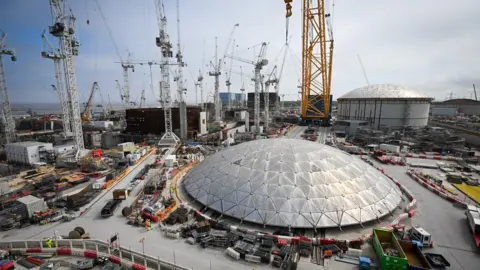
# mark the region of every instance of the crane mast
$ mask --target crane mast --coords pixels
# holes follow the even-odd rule
[[[139,108],[144,108],[145,106],[146,99],[145,96],[145,89],[143,89],[141,93],[140,102]]]
[[[302,76],[301,93],[302,99],[301,112],[302,120],[321,120],[325,125],[329,125],[330,115],[330,101],[332,70],[333,53],[334,47],[333,31],[329,20],[330,14],[325,12],[325,0],[303,0],[302,11],[302,22]],[[286,16],[287,20],[292,14],[291,0],[285,0],[286,8]]]
[[[264,116],[265,128],[268,128],[270,118],[269,109],[269,101],[270,103],[269,96],[270,98],[269,91],[269,86],[273,84],[276,91],[279,80],[276,77],[277,66],[274,66],[274,68],[265,82],[264,102],[265,106],[264,111]],[[276,92],[278,95],[277,91]],[[277,99],[278,101],[278,96]]]
[[[171,65],[169,59],[173,57],[172,46],[167,31],[167,19],[164,13],[163,2],[162,0],[155,0],[159,31],[159,35],[156,39],[156,44],[160,49],[161,61],[161,80],[159,84],[160,86],[160,99],[164,110],[165,126],[165,132],[161,139],[162,143],[178,144],[179,138],[174,133],[172,127],[171,105],[170,88],[170,76],[169,65]]]
[[[199,73],[197,77],[197,81],[196,86],[197,84],[200,89],[200,100],[202,111],[205,111],[205,107],[203,87],[203,80],[204,78],[202,74],[202,72],[199,68]]]
[[[184,92],[186,95],[186,88],[184,87],[183,74],[183,68],[187,65],[183,62],[183,58],[181,44],[180,21],[180,0],[176,0],[177,24],[177,52],[176,56],[177,64],[177,74],[176,78],[177,88],[177,92],[179,105],[180,123],[180,138],[186,141],[188,139],[187,126],[187,116],[186,103],[184,99]]]
[[[0,40],[0,94],[2,105],[1,116],[1,120],[4,128],[2,136],[3,136],[3,142],[0,143],[10,143],[16,140],[15,123],[12,114],[7,90],[6,77],[3,64],[3,55],[8,55],[14,63],[16,60],[16,53],[14,49],[7,48],[5,47],[6,33],[2,33]]]
[[[71,116],[68,94],[66,91],[64,83],[64,75],[62,71],[62,61],[64,58],[64,56],[59,49],[55,48],[48,39],[44,31],[41,36],[43,41],[46,48],[41,52],[42,58],[53,60],[54,64],[54,68],[56,81],[56,86],[52,85],[53,89],[57,92],[58,98],[59,98],[62,110],[62,116],[63,128],[65,137],[71,136],[72,133],[71,128],[71,124],[70,120]]]
[[[227,110],[230,111],[231,109],[231,83],[230,78],[231,80],[231,74],[233,63],[233,61],[230,61],[230,64],[228,72],[226,72],[226,84],[228,93],[228,97]],[[234,39],[233,42],[231,54],[232,55],[234,55],[235,41]]]
[[[128,61],[122,61],[121,64],[123,71],[124,86],[123,87],[123,99],[122,99],[124,103],[125,109],[129,109],[131,107],[130,96],[130,90],[129,73],[129,69],[131,69],[133,73],[134,71],[134,65],[133,65]]]
[[[221,59],[218,59],[218,51],[217,36],[215,39],[215,56],[214,63],[210,62],[213,70],[208,73],[210,77],[211,76],[215,77],[214,86],[215,93],[214,94],[215,116],[215,121],[221,121],[221,107],[219,93],[220,80],[221,70],[224,60],[226,56],[236,28],[240,25],[238,23],[234,25],[232,32],[231,31],[229,39],[223,55]]]
[[[64,66],[66,78],[66,83],[70,99],[72,118],[72,128],[75,141],[76,150],[81,150],[85,148],[84,145],[82,125],[80,109],[77,94],[75,70],[73,56],[77,56],[79,44],[75,36],[75,21],[76,19],[73,14],[67,14],[66,10],[70,10],[65,0],[50,0],[50,5],[52,13],[53,25],[49,27],[49,33],[60,40],[61,53],[64,55]]]

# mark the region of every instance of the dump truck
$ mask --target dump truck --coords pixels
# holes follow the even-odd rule
[[[426,258],[423,254],[418,246],[418,245],[413,242],[409,241],[399,241],[399,243],[408,260],[408,269],[411,270],[418,270],[433,269]]]
[[[373,229],[372,243],[379,260],[379,264],[381,265],[381,269],[388,270],[392,269],[399,270],[407,270],[407,258],[393,232],[391,231],[379,229]]]

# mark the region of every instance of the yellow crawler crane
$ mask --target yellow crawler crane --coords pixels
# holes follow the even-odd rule
[[[330,21],[331,14],[325,12],[325,0],[302,0],[302,22],[302,76],[301,95],[302,99],[301,106],[301,113],[302,121],[309,122],[320,122],[320,124],[328,126],[331,118],[331,90],[332,68],[333,55],[334,45],[333,32]],[[292,4],[293,0],[284,0],[286,7],[286,16],[288,25],[288,18],[292,16]]]

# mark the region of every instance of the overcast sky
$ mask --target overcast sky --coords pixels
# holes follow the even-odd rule
[[[480,47],[480,0],[462,0],[458,2],[426,0],[421,1],[349,0],[335,1],[334,9],[330,0],[328,6],[333,15],[333,23],[335,43],[332,90],[335,99],[349,91],[367,84],[357,54],[361,57],[369,84],[388,83],[406,85],[442,101],[453,92],[453,97],[473,97],[473,84],[480,86],[480,57],[478,51]],[[236,55],[253,61],[262,41],[268,42],[267,56],[270,62],[263,72],[269,73],[275,64],[281,65],[280,53],[285,44],[285,13],[284,2],[279,0],[187,0],[180,0],[181,40],[185,61],[188,66],[184,71],[188,86],[187,102],[195,103],[194,78],[201,68],[205,74],[211,69],[207,65],[214,55],[215,50],[214,41],[218,37],[219,56],[223,54],[230,33],[235,23],[240,24],[235,33]],[[2,0],[0,11],[0,29],[8,33],[6,45],[17,50],[18,60],[15,64],[4,58],[9,95],[12,102],[54,102],[56,97],[48,87],[55,82],[53,62],[42,58],[40,53],[44,47],[40,35],[52,23],[48,0]],[[114,62],[120,61],[94,0],[71,1],[71,7],[77,18],[78,36],[81,42],[80,54],[75,60],[78,91],[81,101],[85,100],[93,82],[98,81],[105,103],[109,94],[113,103],[121,100],[113,82],[117,79],[123,83],[122,67]],[[154,0],[98,0],[105,15],[113,37],[123,59],[127,59],[129,50],[132,60],[159,60],[155,39],[158,34]],[[280,92],[286,95],[285,100],[296,100],[300,77],[301,33],[301,1],[293,1],[294,11],[290,21],[291,48],[288,53],[281,81]],[[157,82],[161,75],[158,67],[153,70],[154,90],[150,89],[149,69],[140,66],[130,75],[132,100],[138,100],[142,89],[146,89],[147,103],[154,104],[159,91]],[[169,24],[169,32],[172,43],[177,43],[177,29],[175,0],[164,0]],[[252,75],[253,66],[234,60],[232,70],[238,72],[242,70],[248,76]],[[242,84],[241,75],[232,74],[232,92],[238,92]],[[213,92],[213,77],[205,76],[205,97]],[[253,91],[253,84],[245,77],[244,82],[247,91]],[[220,91],[226,91],[225,76],[222,74]],[[228,58],[225,67],[230,66]]]

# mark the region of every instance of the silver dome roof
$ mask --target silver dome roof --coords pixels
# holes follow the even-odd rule
[[[379,171],[358,158],[347,154],[335,148],[310,141],[294,139],[267,139],[243,143],[226,149],[211,156],[192,169],[183,180],[184,186],[189,195],[202,204],[222,214],[242,220],[265,225],[298,228],[315,228],[344,226],[367,222],[383,216],[393,211],[401,201],[401,192],[396,185]]]
[[[355,89],[349,92],[338,98],[339,99],[432,99],[432,98],[408,87],[403,86],[399,85],[387,84],[376,84],[372,85],[369,85]]]

